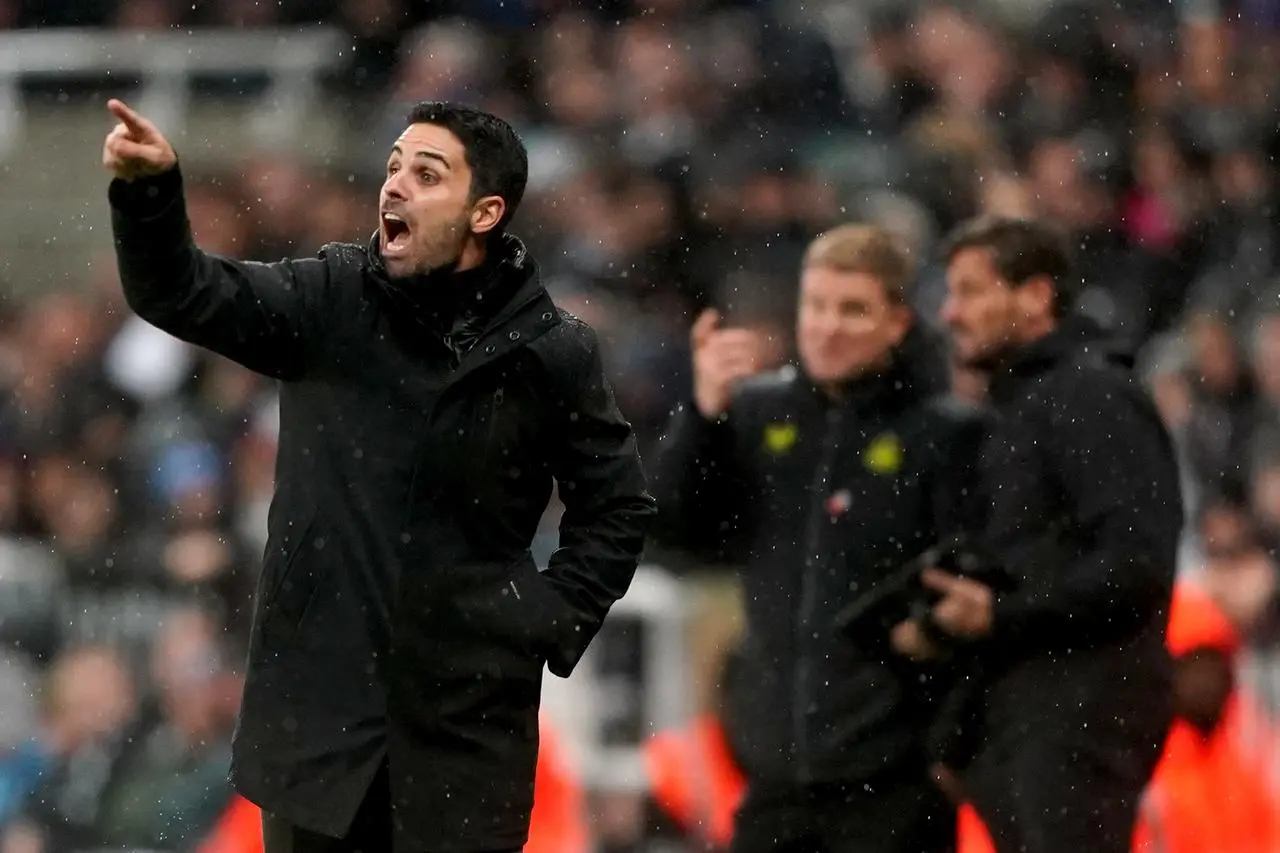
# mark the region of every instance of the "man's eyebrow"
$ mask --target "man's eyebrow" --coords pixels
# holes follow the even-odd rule
[[[415,158],[426,158],[434,160],[441,164],[447,170],[451,170],[451,165],[444,155],[437,152],[426,150],[420,150],[415,153]],[[403,156],[403,151],[398,144],[393,146],[392,153]]]

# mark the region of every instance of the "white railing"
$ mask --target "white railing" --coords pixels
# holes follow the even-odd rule
[[[0,31],[0,158],[9,151],[21,131],[24,117],[20,83],[24,77],[65,78],[99,75],[141,79],[142,91],[136,98],[139,108],[165,126],[178,126],[186,114],[192,76],[211,74],[265,75],[270,83],[251,122],[250,131],[264,144],[287,139],[318,94],[319,74],[336,67],[349,53],[351,40],[340,31],[329,27],[315,26],[298,28],[241,30],[228,28],[150,32],[74,29],[25,31]]]

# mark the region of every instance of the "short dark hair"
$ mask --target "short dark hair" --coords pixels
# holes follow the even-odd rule
[[[948,265],[963,250],[973,248],[988,249],[991,255],[994,268],[1011,286],[1018,286],[1035,277],[1044,276],[1052,281],[1054,289],[1053,309],[1055,316],[1061,317],[1075,307],[1079,292],[1079,282],[1071,275],[1072,265],[1071,254],[1064,239],[1048,225],[1035,220],[989,215],[985,215],[963,222],[943,242],[943,257]]]
[[[430,124],[448,129],[462,143],[465,158],[472,175],[470,193],[472,200],[491,195],[501,197],[505,203],[505,211],[495,230],[499,234],[507,227],[522,200],[528,180],[528,155],[522,140],[511,125],[497,116],[466,105],[436,101],[426,101],[416,104],[405,117],[408,124]]]

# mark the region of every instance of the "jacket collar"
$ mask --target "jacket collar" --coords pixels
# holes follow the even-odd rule
[[[393,309],[392,317],[411,334],[433,340],[449,349],[460,367],[473,368],[537,338],[559,322],[558,312],[541,281],[537,265],[520,238],[505,233],[481,266],[461,273],[446,267],[405,279],[390,279],[380,252],[379,234],[374,234],[368,247],[371,277],[383,298]]]
[[[1018,396],[1027,384],[1064,363],[1091,360],[1131,368],[1134,363],[1134,354],[1119,341],[1109,336],[1097,322],[1084,316],[1073,314],[1063,318],[1053,330],[1041,338],[1011,352],[998,362],[992,371],[989,392],[993,402],[1007,402]]]
[[[901,348],[893,350],[891,362],[887,366],[842,383],[835,389],[824,389],[805,379],[810,392],[821,400],[824,406],[838,406],[859,414],[898,412],[928,396],[928,384],[911,354]]]
[[[416,321],[447,327],[461,315],[495,317],[528,279],[538,279],[538,269],[521,241],[513,235],[505,235],[493,246],[480,266],[460,272],[451,264],[403,279],[390,278],[380,248],[380,235],[375,232],[368,245],[371,274],[382,291],[403,311],[408,311]]]

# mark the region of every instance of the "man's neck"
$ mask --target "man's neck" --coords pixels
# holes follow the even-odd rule
[[[859,389],[873,386],[894,368],[896,359],[896,349],[885,354],[874,362],[864,366],[859,370],[840,380],[818,384],[820,389],[832,402],[844,402]]]
[[[487,255],[485,244],[481,239],[468,239],[463,247],[454,270],[456,272],[462,272],[479,267],[484,263]]]

